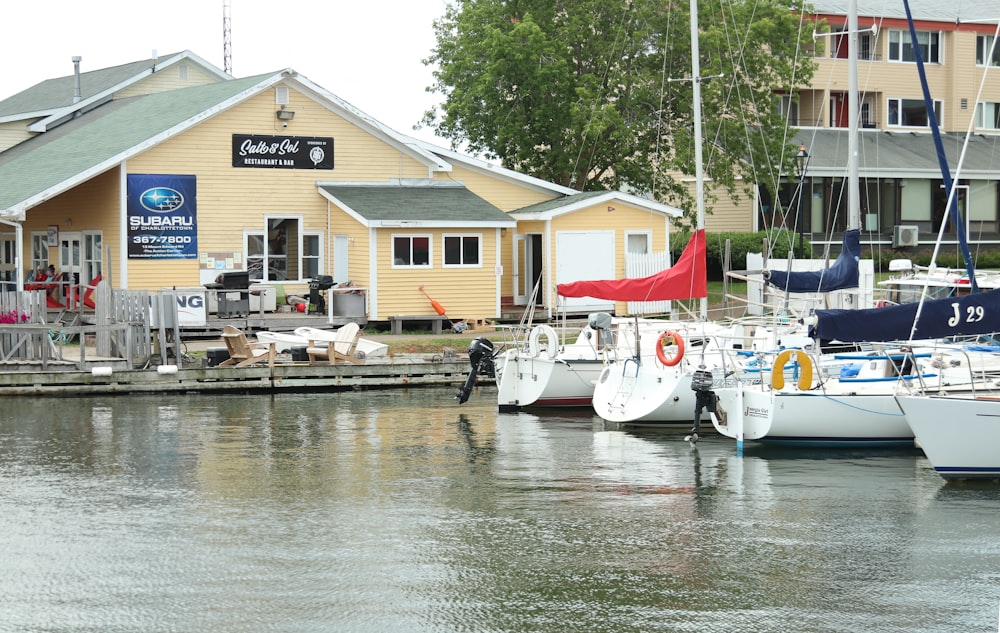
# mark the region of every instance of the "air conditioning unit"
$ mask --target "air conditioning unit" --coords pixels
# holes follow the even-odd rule
[[[919,242],[918,235],[918,227],[914,225],[896,225],[893,229],[893,234],[892,247],[895,248],[917,246]]]

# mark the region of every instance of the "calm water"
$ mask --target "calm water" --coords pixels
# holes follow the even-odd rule
[[[311,631],[503,632],[512,631],[832,631],[996,631],[1000,588],[1000,485],[946,485],[919,454],[746,453],[737,457],[733,443],[711,435],[692,449],[677,432],[630,432],[607,427],[595,417],[543,417],[495,412],[495,391],[483,387],[462,407],[452,400],[453,389],[427,388],[409,391],[237,397],[187,396],[3,400],[0,435],[0,631],[70,632]]]

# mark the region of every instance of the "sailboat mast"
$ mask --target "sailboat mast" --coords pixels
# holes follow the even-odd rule
[[[848,58],[849,62],[848,75],[848,106],[849,128],[848,157],[848,218],[847,229],[861,229],[861,215],[859,175],[859,108],[858,63],[858,15],[857,0],[850,0],[848,16]]]
[[[704,182],[702,150],[701,89],[698,10],[697,0],[690,0],[690,20],[693,96],[693,112],[696,178],[697,224],[697,229],[703,229],[705,220]],[[702,320],[707,320],[708,314],[708,302],[707,296],[700,299],[700,316]]]

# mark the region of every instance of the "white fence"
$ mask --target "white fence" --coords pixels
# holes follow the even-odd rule
[[[671,266],[671,259],[669,251],[653,253],[626,253],[625,274],[626,278],[641,278],[661,272]],[[628,314],[660,314],[669,313],[671,309],[671,301],[643,301],[639,302],[628,302]]]

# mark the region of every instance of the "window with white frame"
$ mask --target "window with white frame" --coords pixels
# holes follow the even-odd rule
[[[301,219],[296,217],[269,216],[265,221],[266,231],[245,231],[245,241],[246,265],[252,281],[267,281],[306,280],[318,274],[321,269],[321,233],[303,230]]]
[[[889,98],[887,105],[887,120],[889,126],[898,127],[929,127],[929,120],[923,99]],[[934,100],[934,114],[940,125],[942,115],[940,100]]]
[[[394,267],[430,267],[431,257],[431,235],[406,234],[392,235],[392,259]]]
[[[646,231],[638,232],[628,231],[625,235],[625,244],[627,253],[648,254],[651,252],[651,244],[652,236],[651,232]]]
[[[889,60],[904,62],[916,62],[916,55],[911,36],[908,30],[891,29],[889,33]],[[940,43],[941,33],[934,31],[917,31],[917,40],[921,56],[925,63],[943,63]]]
[[[304,278],[313,278],[319,275],[322,269],[321,248],[321,235],[317,232],[305,232],[304,230],[302,240],[302,255],[301,259],[302,273]]]
[[[480,234],[446,234],[442,236],[443,252],[443,267],[480,267],[482,262],[481,247],[482,240]]]
[[[983,129],[996,130],[1000,129],[1000,102],[979,102],[976,107],[976,128]]]
[[[976,47],[976,64],[982,66],[1000,66],[1000,44],[994,44],[995,39],[995,35],[978,35]],[[989,64],[986,63],[989,59]]]

